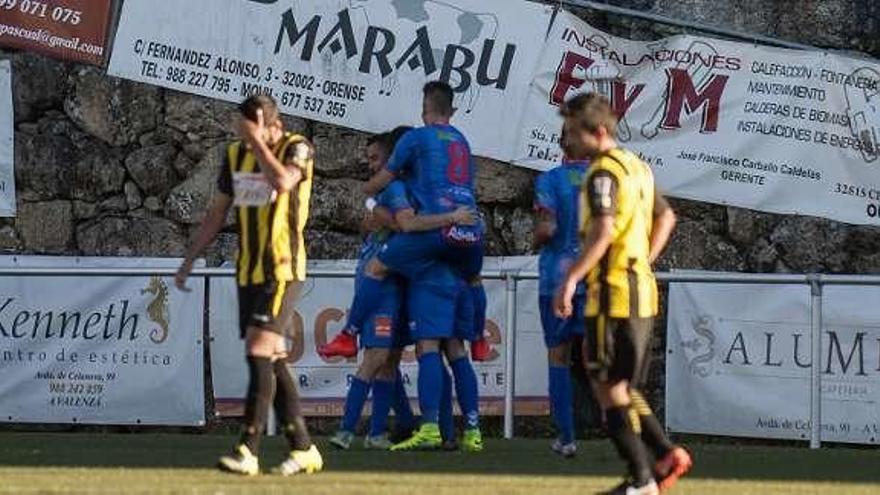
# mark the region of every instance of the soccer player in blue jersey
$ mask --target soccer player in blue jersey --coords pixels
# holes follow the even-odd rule
[[[350,448],[356,425],[371,389],[373,393],[373,410],[369,433],[365,441],[365,448],[386,449],[392,445],[385,435],[385,425],[393,401],[399,424],[404,430],[411,431],[414,421],[398,370],[402,349],[411,343],[407,338],[407,323],[404,309],[405,282],[399,277],[391,276],[382,283],[380,307],[368,319],[359,331],[361,347],[365,349],[364,358],[352,382],[347,396],[344,416],[340,430],[331,440],[332,444],[343,449]],[[400,218],[405,227],[414,231],[434,229],[445,225],[473,223],[472,213],[464,207],[447,214],[423,216],[415,215],[402,182],[394,181],[377,198],[365,222],[371,231],[362,248],[356,276],[356,290],[360,290],[365,265],[379,250],[398,227],[393,217]],[[368,165],[373,172],[384,166],[398,132],[376,135],[368,141],[367,152]],[[323,356],[337,355],[338,348],[330,348],[332,343],[317,350]],[[340,333],[334,341],[345,342],[354,338],[353,332],[348,330]],[[356,350],[345,357],[353,357]]]
[[[425,125],[409,132],[398,142],[386,168],[377,173],[363,188],[368,195],[377,194],[397,178],[405,182],[416,209],[420,214],[433,215],[449,213],[462,206],[477,211],[474,189],[475,166],[467,139],[449,122],[453,114],[453,91],[447,83],[432,82],[425,85],[422,117]],[[378,306],[377,289],[391,270],[412,280],[436,262],[449,263],[468,283],[475,310],[475,333],[480,339],[472,345],[472,354],[476,360],[483,360],[488,349],[482,336],[485,323],[486,296],[480,277],[483,261],[483,223],[479,222],[471,226],[454,225],[418,233],[405,232],[392,238],[377,256],[367,266],[364,290],[359,292],[351,311],[353,323],[358,324]]]
[[[449,438],[449,433],[444,431],[444,412],[442,408],[451,393],[443,362],[441,350],[452,369],[457,399],[465,421],[465,429],[461,444],[463,451],[478,452],[483,448],[480,426],[477,379],[463,341],[472,339],[474,330],[473,302],[471,293],[465,281],[446,264],[434,263],[410,282],[408,289],[408,303],[411,337],[415,340],[419,362],[418,397],[422,418],[422,426],[411,438],[392,447],[391,451],[423,450],[440,448],[443,440]],[[447,428],[451,427],[451,407],[445,410]]]
[[[585,325],[584,314],[585,289],[583,282],[578,286],[574,304],[576,308],[571,318],[563,319],[556,317],[553,310],[553,298],[569,269],[580,254],[579,225],[579,201],[580,189],[589,167],[588,156],[572,143],[566,141],[566,133],[563,128],[561,143],[564,153],[562,164],[540,175],[536,183],[534,247],[540,248],[539,267],[539,306],[545,341],[548,351],[549,375],[549,393],[552,413],[560,435],[552,445],[552,449],[565,457],[573,457],[577,451],[574,439],[574,419],[572,401],[571,365],[572,337],[583,334]]]

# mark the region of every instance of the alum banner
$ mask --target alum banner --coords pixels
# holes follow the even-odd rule
[[[559,161],[560,104],[574,94],[594,90],[608,95],[621,118],[618,133],[620,143],[640,153],[653,167],[660,187],[672,196],[778,213],[811,215],[857,224],[880,224],[880,113],[876,109],[880,100],[880,63],[816,52],[787,50],[692,36],[679,36],[648,42],[621,39],[595,29],[573,15],[562,12],[555,21],[534,76],[522,123],[515,163],[544,171]]]
[[[766,285],[721,285],[689,283],[671,284],[669,309],[666,370],[666,407],[668,428],[680,432],[764,438],[809,440],[810,436],[811,365],[810,288],[805,285],[782,286]],[[877,407],[880,396],[878,315],[875,309],[880,289],[860,287],[828,287],[824,291],[821,371],[822,441],[874,444],[880,443],[880,418]]]
[[[284,113],[371,132],[385,131],[400,125],[421,123],[421,87],[427,80],[448,80],[457,91],[455,123],[470,137],[474,153],[510,161],[517,134],[514,126],[499,125],[502,121],[517,122],[529,81],[549,25],[551,7],[525,1],[491,0],[305,0],[284,3],[272,0],[127,0],[124,4],[108,74],[236,103],[252,93],[270,93],[278,100]]]
[[[316,344],[325,342],[342,329],[346,311],[352,297],[353,279],[323,278],[309,278],[298,306],[293,335],[289,337],[289,346],[292,350],[290,365],[298,381],[307,412],[311,415],[340,415],[350,379],[357,370],[357,360],[322,359],[315,352]],[[212,279],[210,291],[211,366],[217,407],[221,414],[231,415],[240,414],[248,378],[243,344],[238,335],[236,289],[234,279]],[[521,281],[518,285],[517,310],[517,356],[516,381],[518,414],[546,414],[547,379],[545,350],[538,314],[536,281]],[[484,414],[501,414],[503,410],[505,333],[505,287],[503,281],[487,281],[489,302],[487,332],[494,348],[490,362],[474,363],[480,384],[482,406]],[[518,269],[536,271],[536,258],[490,259],[486,260],[486,269]],[[402,369],[409,393],[415,398],[418,368],[413,349],[405,351]],[[354,261],[321,261],[310,264],[310,269],[354,270]]]
[[[14,170],[14,111],[12,95],[12,76],[10,60],[0,60],[0,217],[14,217],[16,213],[15,183]]]
[[[46,423],[204,425],[203,311],[204,283],[197,279],[191,282],[192,293],[183,293],[173,289],[173,279],[161,277],[5,277],[0,278],[0,402],[0,422]],[[87,259],[7,257],[0,260],[2,266],[59,267],[176,267],[180,260]]]

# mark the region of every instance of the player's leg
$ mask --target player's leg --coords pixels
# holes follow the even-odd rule
[[[647,350],[639,348],[639,340],[632,339],[633,332],[629,332],[629,321],[603,316],[587,318],[585,345],[585,363],[596,384],[597,397],[607,417],[608,434],[621,456],[628,464],[629,478],[609,493],[625,493],[621,490],[644,495],[652,495],[659,492],[653,476],[653,471],[647,449],[640,437],[641,427],[638,416],[633,408],[630,393],[630,383],[637,377]]]
[[[296,383],[286,363],[287,352],[283,335],[290,335],[295,315],[295,305],[302,287],[300,282],[278,284],[277,291],[270,300],[271,304],[268,311],[271,316],[271,322],[268,328],[276,335],[273,371],[276,382],[275,407],[283,432],[288,442],[289,454],[275,471],[285,476],[301,473],[313,473],[323,470],[323,458],[311,438],[302,411]]]
[[[445,340],[444,350],[453,372],[456,395],[464,420],[464,433],[462,441],[462,448],[467,451],[478,452],[483,449],[482,437],[480,429],[479,394],[477,377],[466,350],[463,340],[456,338]]]
[[[457,445],[454,424],[454,416],[452,400],[452,396],[453,378],[444,364],[443,373],[443,379],[440,402],[439,421],[439,426],[443,443],[443,450],[457,450]]]
[[[432,248],[433,242],[425,233],[398,233],[390,238],[378,254],[369,261],[365,268],[363,277],[351,305],[349,321],[352,328],[360,328],[369,316],[377,311],[381,303],[381,288],[389,273],[394,272],[407,278],[412,278],[422,272],[426,267],[430,266],[434,252]]]
[[[393,446],[391,450],[407,450],[440,448],[442,441],[439,426],[439,413],[443,379],[443,363],[440,354],[440,340],[435,338],[427,338],[417,341],[417,350],[419,366],[418,389],[418,398],[422,416],[422,423],[418,431],[409,439]]]
[[[367,347],[363,353],[363,360],[355,374],[352,378],[346,398],[343,415],[339,429],[330,440],[331,444],[340,449],[349,449],[354,438],[357,425],[362,415],[363,409],[371,390],[375,385],[374,379],[386,359],[387,349]],[[362,335],[366,335],[371,332],[369,324]]]
[[[381,364],[377,370],[373,384],[373,403],[368,432],[363,445],[368,449],[388,450],[392,445],[386,433],[387,420],[393,400],[396,376],[397,370],[395,364],[392,368],[391,349],[382,349]]]
[[[634,347],[643,351],[643,357],[637,358],[639,363],[630,386],[630,394],[632,401],[632,408],[638,416],[641,427],[640,435],[643,442],[651,451],[657,461],[654,468],[660,490],[665,491],[669,489],[683,476],[691,469],[693,462],[689,453],[683,447],[677,446],[668,439],[662,426],[644,397],[640,391],[647,379],[650,366],[650,355],[653,337],[653,320],[649,318],[629,319],[630,339],[636,343]]]
[[[238,444],[231,455],[221,456],[217,467],[230,472],[252,476],[259,473],[258,457],[261,437],[274,396],[275,382],[272,358],[281,336],[262,328],[262,323],[269,319],[265,310],[267,306],[264,286],[251,286],[239,288],[240,327],[241,335],[245,340],[245,352],[249,373],[249,381],[245,401],[245,414],[243,431]]]
[[[583,335],[583,297],[575,301],[574,317],[567,320],[558,319],[553,313],[552,296],[540,296],[539,307],[545,341],[548,351],[548,382],[551,413],[558,429],[559,435],[552,445],[552,449],[565,457],[573,457],[576,453],[576,444],[574,440],[574,420],[571,371],[571,342],[574,335]]]
[[[395,415],[395,425],[394,432],[391,436],[392,441],[395,443],[402,441],[410,437],[414,431],[417,425],[416,420],[406,389],[403,375],[399,367],[400,359],[400,351],[396,356],[392,355],[395,359],[396,363],[394,367],[396,373],[394,385],[394,391],[392,403],[392,409]]]

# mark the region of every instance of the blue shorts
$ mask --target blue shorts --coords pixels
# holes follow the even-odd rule
[[[453,338],[464,340],[471,340],[475,339],[474,322],[474,307],[471,293],[463,283],[453,286],[445,286],[414,284],[410,286],[409,294],[410,320],[409,328],[412,339],[416,341],[423,340],[439,340]]]
[[[360,347],[365,349],[376,348],[402,348],[412,343],[408,337],[407,320],[405,304],[405,288],[397,276],[385,280],[382,299],[379,309],[364,324],[359,333],[359,339]]]
[[[452,242],[440,230],[431,232],[401,233],[394,235],[382,248],[377,256],[380,261],[391,270],[409,279],[413,279],[430,269],[432,265],[438,262],[446,263],[464,277],[469,278],[479,275],[482,270],[483,262],[483,245],[481,236],[476,242],[460,243]]]
[[[567,319],[561,319],[555,316],[553,309],[553,296],[539,296],[539,306],[545,344],[549,348],[555,347],[567,342],[574,336],[583,336],[585,329],[585,318],[584,314],[586,297],[585,295],[576,295],[573,300],[573,314],[571,318]]]

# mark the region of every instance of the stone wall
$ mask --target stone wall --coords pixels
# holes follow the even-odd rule
[[[211,198],[224,144],[231,136],[232,105],[107,77],[98,69],[63,63],[26,53],[0,52],[0,56],[14,61],[16,173],[19,209],[17,219],[0,220],[0,248],[3,252],[90,255],[181,256]],[[674,201],[681,220],[660,267],[755,271],[865,273],[880,273],[880,229],[851,226],[814,218],[786,217],[687,201]],[[633,0],[614,3],[686,19],[833,48],[880,55],[880,7],[872,1],[791,0],[786,2],[715,0]],[[311,137],[317,146],[317,177],[308,234],[311,258],[351,257],[356,255],[361,199],[357,183],[366,177],[360,154],[367,135],[342,128],[290,118],[287,126]],[[529,255],[534,172],[480,159],[478,174],[478,196],[489,225],[489,255]],[[670,28],[592,12],[582,13],[594,25],[621,35],[644,39],[674,33]],[[208,254],[212,263],[231,257],[236,238],[226,232]]]

